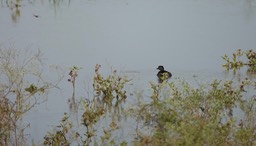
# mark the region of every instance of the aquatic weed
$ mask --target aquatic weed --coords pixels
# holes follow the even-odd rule
[[[251,72],[255,72],[256,68],[256,52],[252,50],[248,50],[244,51],[240,49],[238,49],[234,54],[233,52],[233,56],[231,60],[228,56],[228,55],[221,56],[223,57],[221,58],[227,62],[222,66],[224,67],[228,70],[230,69],[234,69],[235,72],[238,68],[239,69],[244,66],[248,66],[249,68],[248,70]],[[239,59],[245,55],[247,59],[247,62],[245,62]]]
[[[224,81],[216,80],[204,87],[196,88],[183,81],[178,84],[173,82],[169,83],[169,90],[171,91],[171,95],[161,99],[157,103],[155,102],[139,105],[133,116],[138,116],[138,124],[142,122],[149,126],[151,130],[150,134],[139,128],[137,130],[139,140],[134,143],[154,145],[231,145],[253,145],[256,143],[255,136],[256,125],[254,124],[256,120],[255,113],[255,101],[251,100],[246,100],[242,97],[246,91],[246,87],[254,84],[246,79],[237,86],[231,81]],[[243,118],[233,114],[234,109],[239,107],[239,105],[243,107],[239,108],[245,113],[245,117]],[[237,124],[241,118],[243,124]],[[246,126],[246,128],[238,125]]]
[[[97,96],[99,97],[101,96],[104,101],[109,104],[112,104],[113,99],[114,99],[115,97],[116,101],[125,99],[127,98],[126,93],[125,89],[124,91],[125,83],[126,85],[129,81],[127,78],[121,77],[118,75],[116,70],[113,71],[112,74],[111,74],[105,78],[100,74],[99,70],[101,66],[102,65],[97,64],[95,67],[95,75],[93,79],[94,80],[93,87],[94,90]]]
[[[70,142],[68,138],[68,134],[69,134],[73,126],[71,122],[69,121],[69,117],[67,113],[64,113],[64,117],[62,119],[60,123],[61,124],[57,126],[58,129],[53,132],[48,132],[46,136],[44,138],[44,145],[47,146],[69,146],[70,144]]]

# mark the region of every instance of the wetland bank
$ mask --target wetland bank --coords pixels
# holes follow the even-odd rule
[[[256,23],[255,1],[251,0],[238,1],[180,1],[176,0],[150,1],[141,0],[137,1],[128,0],[116,1],[111,0],[103,1],[68,1],[63,0],[43,1],[23,1],[10,0],[1,2],[0,18],[1,76],[1,115],[2,119],[0,133],[1,145],[173,145],[255,145],[255,74],[253,70],[256,31],[254,27]],[[169,81],[158,84],[156,74],[158,65],[162,65],[174,75]],[[252,48],[251,54],[248,58],[248,53]]]

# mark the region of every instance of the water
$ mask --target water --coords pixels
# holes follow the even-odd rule
[[[221,66],[224,62],[221,58],[225,53],[230,55],[239,48],[244,49],[255,49],[256,43],[256,0],[155,0],[67,0],[59,1],[55,4],[51,1],[24,1],[20,2],[21,7],[17,9],[11,4],[11,0],[9,0],[9,6],[2,0],[1,0],[0,19],[0,44],[7,46],[13,43],[18,49],[29,48],[33,50],[40,49],[44,54],[45,60],[45,64],[55,64],[63,66],[67,69],[75,65],[83,68],[79,71],[77,97],[84,97],[86,92],[85,87],[91,85],[94,72],[94,67],[98,63],[104,67],[100,70],[105,74],[109,74],[111,66],[133,79],[133,85],[130,89],[132,93],[135,89],[149,91],[149,81],[156,81],[155,75],[157,66],[162,65],[168,70],[172,72],[175,78],[181,77],[196,85],[194,77],[195,75],[200,82],[207,82],[217,78],[220,79],[236,79],[238,76],[227,75]],[[72,90],[71,85],[64,80],[60,85],[62,90],[50,95],[47,103],[39,106],[29,114],[28,120],[33,128],[30,133],[33,140],[40,141],[47,130],[56,125],[68,108],[67,100],[71,97]],[[240,78],[246,77],[246,71],[240,71]]]

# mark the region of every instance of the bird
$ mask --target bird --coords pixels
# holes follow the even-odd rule
[[[157,73],[157,75],[159,83],[162,83],[163,81],[168,79],[172,77],[172,73],[169,72],[163,69],[165,68],[161,65],[159,65],[157,69],[160,71]]]

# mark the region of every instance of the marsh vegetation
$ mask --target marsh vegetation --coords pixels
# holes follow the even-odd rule
[[[94,93],[92,97],[82,97],[78,103],[79,108],[82,112],[78,126],[74,124],[67,112],[63,111],[64,115],[59,124],[45,135],[43,142],[33,145],[124,145],[234,145],[256,145],[256,97],[255,92],[250,95],[247,91],[251,89],[255,91],[256,85],[256,81],[245,78],[241,81],[236,82],[229,80],[214,80],[208,84],[200,84],[197,86],[192,86],[189,82],[177,78],[170,81],[166,80],[161,83],[149,82],[152,91],[150,97],[142,97],[138,95],[132,96],[126,92],[126,86],[133,81],[126,76],[119,75],[118,70],[113,70],[108,76],[103,76],[100,72],[101,65],[96,64],[92,87]],[[22,119],[25,114],[32,109],[43,102],[47,102],[45,95],[50,89],[56,88],[61,78],[57,78],[55,82],[46,82],[43,77],[41,55],[40,51],[34,54],[27,54],[24,58],[19,55],[25,53],[14,49],[1,49],[0,55],[1,63],[1,84],[0,111],[2,119],[0,125],[0,139],[1,145],[27,145],[26,136],[23,132],[29,127],[29,123],[24,123]],[[75,94],[75,81],[81,68],[74,66],[70,68],[68,81],[72,83],[73,92],[72,97],[76,103],[77,102]],[[255,65],[253,51],[246,51],[249,59],[249,63],[242,63],[249,65],[250,69]],[[130,127],[126,127],[129,122],[135,123]],[[131,127],[134,133],[128,132]],[[125,104],[128,99],[131,104]],[[228,60],[227,55],[224,60]],[[101,125],[102,121],[106,123]]]

